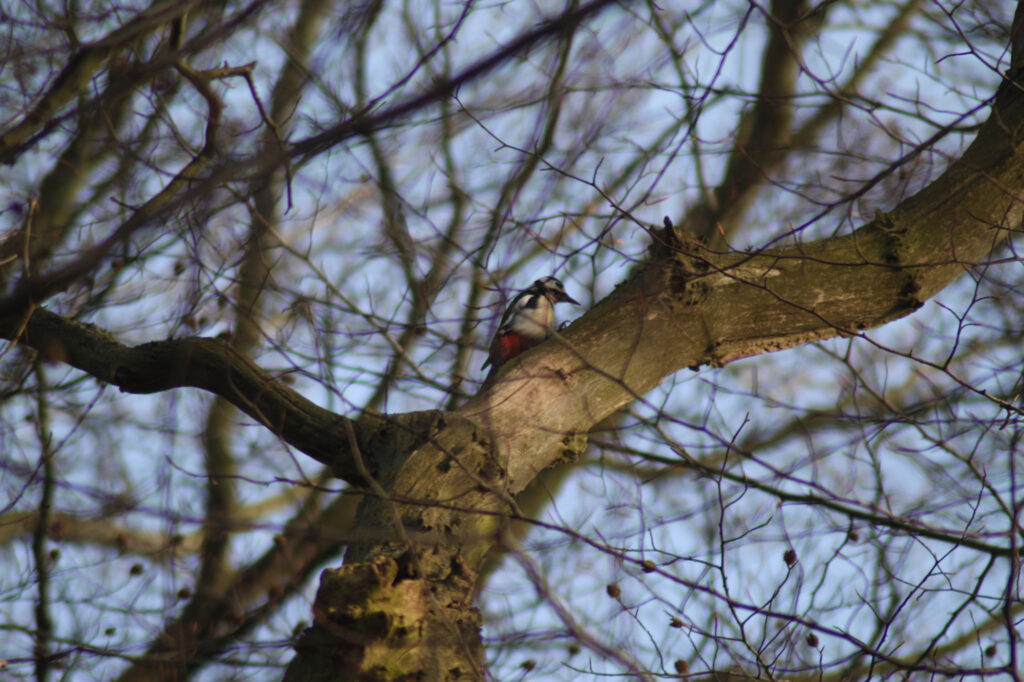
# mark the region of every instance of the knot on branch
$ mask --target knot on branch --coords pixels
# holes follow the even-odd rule
[[[697,236],[676,228],[669,217],[665,216],[662,229],[651,230],[652,242],[650,249],[652,260],[664,264],[667,277],[667,287],[673,298],[680,300],[687,306],[697,304],[708,296],[708,288],[702,280],[713,267],[707,258],[705,246]]]
[[[902,273],[905,281],[893,303],[892,310],[886,314],[902,316],[908,311],[915,311],[923,305],[921,294],[922,287],[920,279],[926,273],[920,268],[913,267],[915,258],[912,251],[913,244],[909,237],[908,229],[896,214],[876,210],[873,225],[883,237],[883,261],[895,271]]]
[[[552,464],[552,466],[558,463],[573,463],[578,462],[588,445],[588,434],[572,432],[565,435],[560,442],[561,450],[559,457]]]

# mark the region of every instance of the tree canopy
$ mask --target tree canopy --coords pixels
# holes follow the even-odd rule
[[[16,678],[376,680],[511,679],[1021,679],[1023,461],[1020,262],[1015,250],[1024,212],[1024,11],[986,0],[957,3],[766,2],[360,3],[192,2],[17,4],[3,10],[10,41],[0,73],[0,171],[7,198],[0,214],[0,475],[6,499],[0,519],[1,665]],[[503,365],[490,382],[479,368],[504,304],[537,277],[553,274],[583,303],[548,341]]]

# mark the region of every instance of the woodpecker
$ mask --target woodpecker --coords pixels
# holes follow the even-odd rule
[[[555,328],[554,305],[559,302],[566,302],[579,305],[577,301],[567,294],[561,281],[550,275],[537,280],[529,287],[514,297],[504,312],[498,329],[490,345],[488,357],[483,364],[482,368],[492,365],[491,373],[488,378],[504,363],[545,340],[552,334]]]

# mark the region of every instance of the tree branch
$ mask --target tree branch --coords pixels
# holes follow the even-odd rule
[[[29,320],[22,335],[18,337],[18,319],[0,318],[0,335],[36,349],[47,360],[64,362],[128,393],[149,394],[182,387],[200,388],[223,397],[287,442],[311,457],[330,466],[340,478],[354,478],[354,468],[341,464],[348,460],[345,418],[317,406],[221,341],[207,338],[172,339],[129,347],[117,341],[108,333],[93,325],[72,321],[44,309],[37,309]]]

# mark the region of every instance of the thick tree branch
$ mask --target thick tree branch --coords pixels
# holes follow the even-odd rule
[[[18,341],[39,351],[44,359],[64,362],[128,393],[149,394],[182,387],[200,388],[223,397],[287,442],[318,461],[333,466],[347,459],[345,418],[315,405],[221,341],[205,338],[172,339],[129,347],[117,341],[108,333],[93,325],[71,321],[44,309],[36,309],[18,338],[18,320],[11,318],[0,320],[0,336]],[[354,477],[354,469],[343,467],[334,471],[342,478]]]

